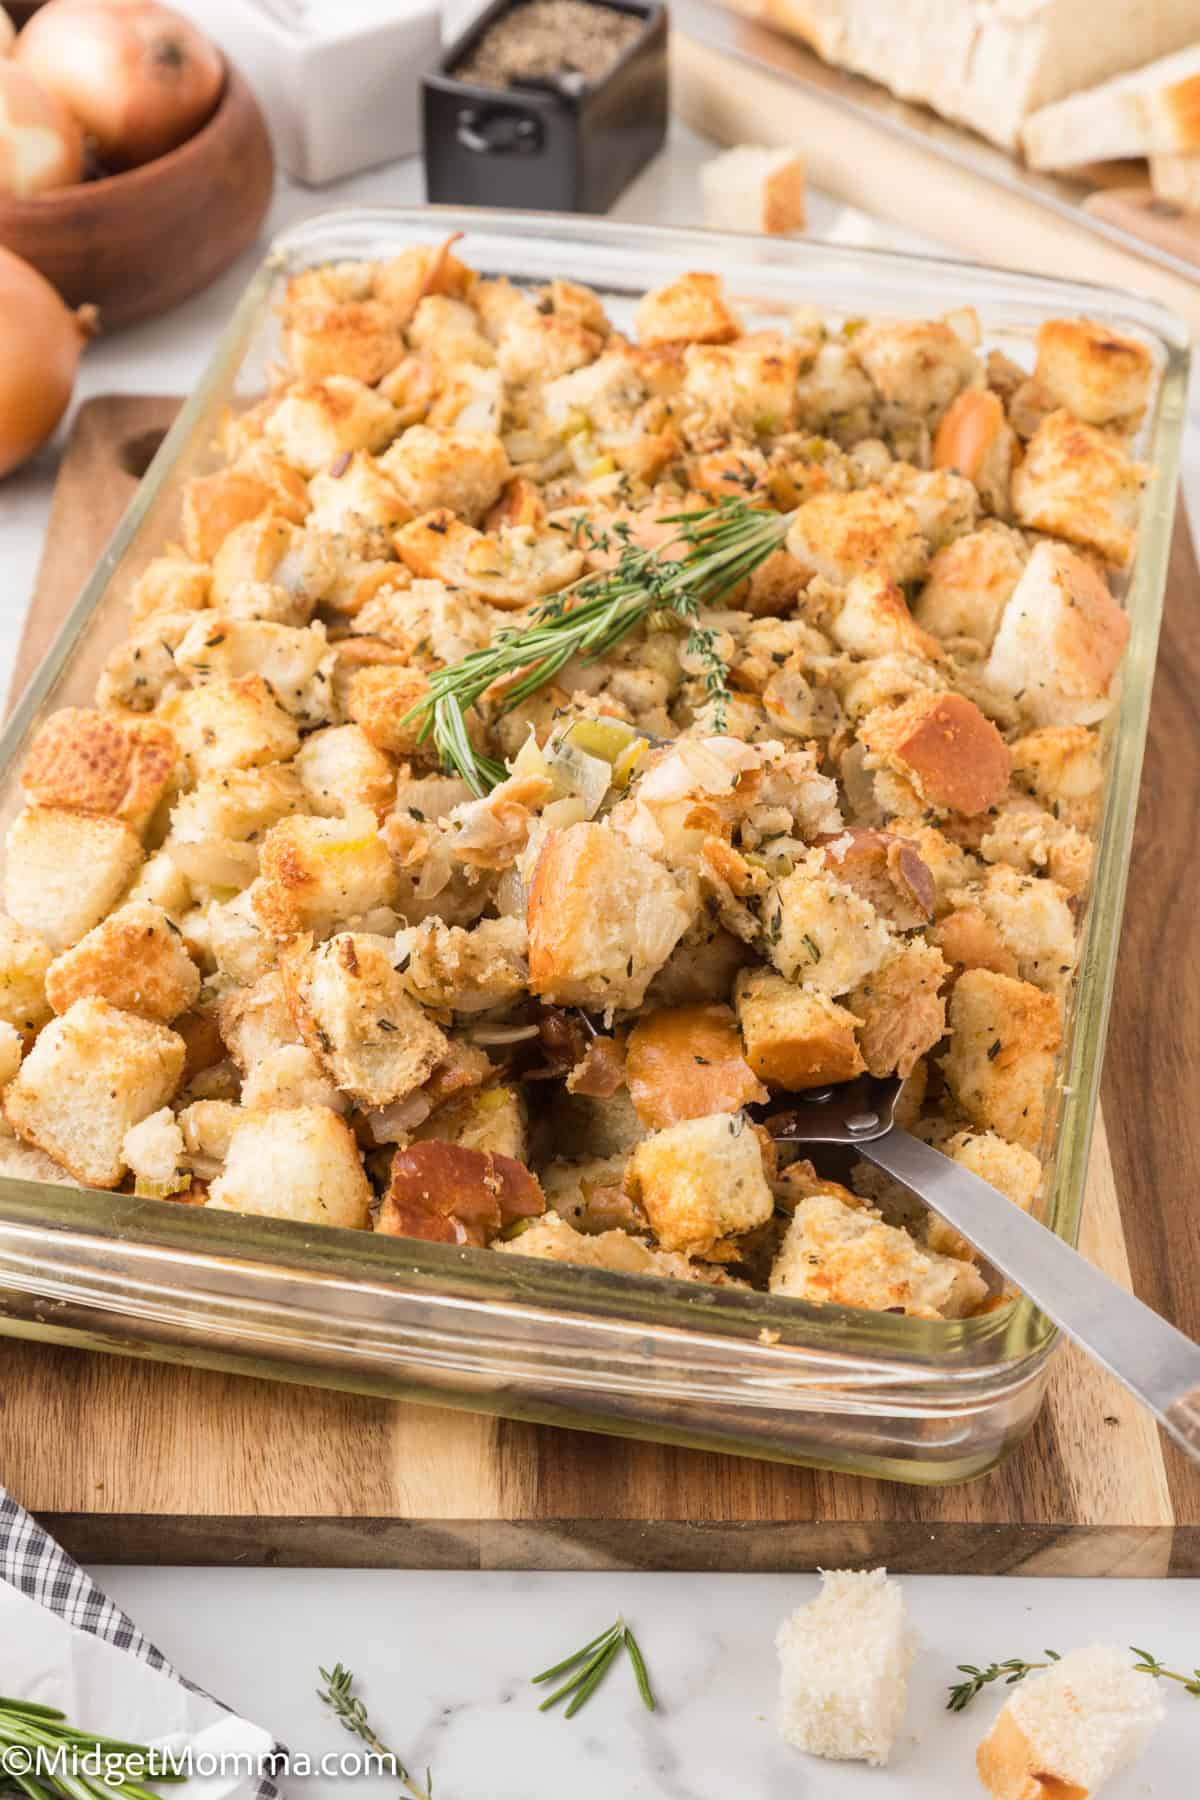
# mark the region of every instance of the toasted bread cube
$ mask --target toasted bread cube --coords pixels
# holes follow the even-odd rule
[[[716,1264],[693,1263],[684,1255],[655,1249],[622,1228],[582,1232],[550,1210],[544,1216],[530,1222],[510,1240],[496,1239],[490,1248],[503,1253],[630,1274],[701,1283],[716,1286],[741,1288],[747,1286]]]
[[[311,812],[328,817],[343,816],[354,808],[369,807],[381,820],[395,800],[397,773],[395,765],[373,744],[357,723],[316,731],[305,739],[294,761]]]
[[[685,352],[684,396],[703,410],[707,429],[720,429],[755,436],[789,430],[794,422],[796,385],[800,363],[800,347],[777,333],[764,332],[745,337],[730,345],[690,344]]]
[[[131,595],[130,625],[135,628],[157,613],[174,613],[204,610],[209,604],[210,569],[202,562],[194,562],[181,554],[167,554],[151,560],[135,584]]]
[[[258,872],[258,841],[267,829],[280,819],[302,809],[306,798],[298,775],[292,765],[270,764],[254,769],[233,769],[204,777],[193,790],[181,796],[171,811],[164,851],[194,890],[245,887]]]
[[[1121,570],[1127,568],[1133,557],[1141,485],[1147,473],[1114,438],[1058,409],[1040,424],[1012,478],[1013,509],[1018,524],[1057,536],[1090,551]]]
[[[171,1108],[164,1107],[129,1128],[123,1140],[122,1155],[135,1179],[135,1192],[150,1197],[169,1197],[191,1186],[191,1175],[184,1169],[185,1149],[183,1133]]]
[[[905,462],[896,462],[888,467],[881,483],[881,491],[904,502],[913,512],[920,533],[934,551],[973,531],[979,518],[979,497],[972,483],[954,470],[939,468],[924,470]]]
[[[8,830],[5,872],[5,905],[12,919],[41,937],[57,952],[75,943],[111,910],[133,879],[144,857],[137,833],[120,820],[35,805],[22,810]]]
[[[352,721],[375,751],[394,757],[414,760],[435,766],[439,763],[439,752],[431,734],[419,742],[427,721],[423,713],[406,720],[406,715],[425,698],[429,688],[429,678],[423,671],[398,664],[383,664],[359,668],[350,678],[346,693],[346,709]]]
[[[170,696],[161,709],[196,779],[226,770],[250,768],[257,765],[288,760],[300,745],[295,721],[279,703],[262,675],[250,673],[233,680],[217,681]]]
[[[708,229],[781,235],[802,230],[805,224],[805,164],[802,156],[791,150],[742,145],[727,150],[701,166],[700,177],[705,223]]]
[[[901,590],[881,569],[869,569],[850,578],[841,607],[830,628],[837,645],[857,656],[873,658],[893,652],[936,661],[941,659],[943,654],[940,644],[917,624],[909,610]]]
[[[1038,728],[1011,744],[1014,785],[1036,797],[1058,819],[1081,830],[1092,830],[1098,817],[1103,779],[1100,739],[1094,731],[1077,725]]]
[[[984,812],[996,804],[1008,787],[1011,763],[1010,753],[997,728],[963,694],[929,692],[915,696],[898,707],[876,709],[863,720],[858,735],[868,754],[867,766],[889,769],[910,786],[925,807],[941,812],[958,812],[970,817]]]
[[[396,410],[380,393],[352,377],[334,374],[321,380],[293,383],[267,416],[265,427],[267,437],[286,461],[310,479],[335,461],[342,453],[363,449],[377,454],[393,439],[399,424]]]
[[[583,572],[584,556],[562,532],[540,533],[528,526],[502,527],[494,533],[481,533],[444,509],[418,517],[395,534],[396,554],[415,577],[441,581],[507,611],[524,608],[534,600],[566,587]]]
[[[243,1076],[247,1076],[257,1063],[282,1047],[301,1045],[301,1036],[289,1006],[281,972],[276,969],[256,979],[251,985],[235,987],[222,998],[218,1011],[219,1030],[224,1043]]]
[[[27,1045],[31,1044],[37,1031],[51,1016],[52,1011],[45,993],[45,977],[54,955],[50,945],[34,931],[26,929],[7,915],[0,913],[0,1019],[14,1027]]]
[[[375,1229],[381,1234],[412,1237],[434,1242],[485,1245],[506,1226],[544,1213],[544,1199],[535,1176],[521,1162],[493,1153],[431,1139],[398,1149],[392,1161],[389,1183]]]
[[[979,853],[988,863],[1006,863],[1023,872],[1045,872],[1070,895],[1083,894],[1090,879],[1094,848],[1091,837],[1037,806],[1035,801],[1018,795],[999,809],[994,825],[980,838]]]
[[[212,1184],[207,1204],[212,1208],[350,1229],[367,1229],[372,1196],[353,1133],[339,1115],[323,1105],[245,1113],[231,1134],[223,1172]]]
[[[927,941],[937,947],[950,969],[949,982],[955,980],[964,969],[981,968],[1013,976],[1018,974],[1017,958],[996,925],[978,905],[964,903],[944,915],[929,932]]]
[[[904,942],[898,951],[849,994],[847,1005],[859,1021],[858,1040],[868,1072],[878,1078],[895,1073],[907,1079],[922,1056],[940,1040],[945,1030],[946,1003],[939,993],[950,971],[938,948],[918,937]]]
[[[910,930],[928,924],[934,913],[938,894],[934,875],[913,843],[897,833],[849,826],[836,833],[819,837],[823,859],[832,874],[869,902],[888,923],[899,930]]]
[[[309,529],[345,537],[364,556],[386,557],[389,553],[391,532],[413,516],[413,510],[378,461],[365,451],[353,452],[348,461],[343,456],[308,484],[313,506],[307,521]]]
[[[18,1134],[50,1155],[85,1185],[109,1189],[119,1182],[127,1167],[122,1148],[126,1130],[170,1100],[182,1075],[186,1053],[184,1040],[161,1024],[119,1010],[101,998],[78,999],[67,1012],[46,1026],[4,1096],[5,1115]]]
[[[347,1112],[349,1104],[312,1050],[302,1043],[281,1045],[255,1061],[241,1087],[241,1104],[249,1110],[264,1111],[314,1106],[326,1107],[338,1113]]]
[[[240,617],[273,616],[276,623],[305,624],[317,602],[329,596],[338,578],[338,543],[315,529],[304,529],[276,515],[267,514],[234,529],[214,558],[210,587],[210,607]],[[261,592],[265,585],[272,597],[269,607]],[[286,600],[288,618],[274,617],[285,610],[281,594]]]
[[[659,1130],[691,1118],[741,1110],[747,1104],[765,1101],[768,1096],[746,1060],[735,1014],[727,1005],[710,1004],[662,1008],[640,1018],[627,1039],[623,1068],[612,1040],[594,1040],[589,1052],[593,1063],[603,1044],[609,1074],[603,1085],[619,1086],[622,1072],[638,1116],[650,1129]],[[568,1087],[575,1091],[576,1073],[568,1077]],[[591,1065],[586,1057],[580,1066],[586,1074]]]
[[[421,1004],[434,1010],[473,1014],[514,1000],[525,991],[527,979],[527,932],[523,918],[509,917],[482,920],[469,930],[444,923],[440,918],[429,918],[396,934],[394,962],[402,974],[404,986]]]
[[[946,320],[883,320],[870,321],[854,335],[854,347],[858,360],[883,399],[889,405],[929,420],[944,411],[960,390],[979,381],[980,369],[974,347]]]
[[[742,970],[736,980],[735,999],[748,1065],[761,1080],[773,1086],[795,1091],[849,1080],[863,1072],[865,1066],[855,1037],[856,1018],[819,990],[799,987],[779,974],[763,969]]]
[[[37,731],[20,777],[31,805],[62,808],[121,819],[139,833],[143,832],[169,784],[179,752],[171,732],[158,721],[119,717],[87,709],[65,708],[51,715]]]
[[[903,584],[923,576],[930,562],[930,547],[921,532],[916,512],[906,501],[875,486],[845,493],[831,491],[815,495],[801,503],[786,541],[787,551],[806,570],[841,586],[868,569],[876,569],[893,582]]]
[[[1009,1690],[1005,1704],[976,1751],[978,1777],[994,1800],[1090,1800],[1111,1777],[1135,1760],[1166,1713],[1153,1676],[1132,1666],[1128,1650],[1095,1645],[1070,1652]]]
[[[975,1133],[962,1131],[937,1145],[943,1153],[995,1188],[1023,1211],[1031,1211],[1040,1190],[1043,1170],[1038,1158],[1026,1149],[1006,1141],[993,1132]],[[940,1253],[973,1260],[978,1254],[965,1238],[936,1213],[928,1212],[920,1233],[927,1247]]]
[[[281,954],[281,969],[289,1007],[303,1038],[341,1090],[367,1109],[387,1106],[422,1086],[449,1051],[448,1041],[409,994],[393,964],[390,941],[365,933],[343,932],[314,948],[304,943],[292,945]]]
[[[228,902],[208,904],[204,912],[207,954],[215,968],[231,981],[242,985],[253,984],[274,969],[277,959],[277,943],[263,928],[255,910],[258,888],[257,880]],[[188,920],[182,918],[179,923],[188,936]],[[193,942],[188,946],[195,954]]]
[[[51,964],[46,976],[46,995],[56,1014],[65,1013],[77,1000],[94,996],[126,1011],[167,1024],[193,1005],[199,993],[200,975],[177,931],[159,908],[141,900],[118,908]]]
[[[772,1216],[775,1202],[765,1174],[760,1138],[743,1113],[720,1113],[681,1122],[643,1140],[634,1150],[627,1176],[628,1191],[640,1202],[661,1248],[703,1257],[725,1239],[749,1231]]]
[[[1118,423],[1132,429],[1139,423],[1149,399],[1154,372],[1153,355],[1146,344],[1086,318],[1046,320],[1038,330],[1034,380],[1055,404],[1091,426]]]
[[[528,1159],[528,1119],[520,1088],[512,1085],[491,1083],[453,1095],[412,1132],[414,1141],[433,1139],[504,1157],[523,1163]]]
[[[202,614],[175,650],[176,665],[196,687],[215,682],[228,684],[249,675],[261,677],[280,706],[303,724],[321,723],[331,710],[332,694],[329,677],[321,668],[330,651],[322,623],[302,628],[265,620],[244,620],[220,614]]]
[[[991,522],[980,529],[958,537],[937,552],[930,565],[928,577],[915,602],[912,613],[918,625],[941,640],[967,639],[989,650],[1005,608],[1022,575],[1029,553],[1018,532]]]
[[[24,1049],[24,1041],[21,1033],[7,1021],[0,1020],[0,1088],[7,1086],[18,1072]]]
[[[445,508],[476,524],[497,500],[513,471],[500,438],[493,433],[440,430],[417,424],[403,433],[380,459],[380,467],[415,515]]]
[[[279,496],[273,485],[256,475],[227,467],[215,473],[194,478],[185,487],[182,506],[182,534],[187,555],[197,564],[210,564],[230,533],[237,527],[277,509]]]
[[[836,1192],[824,1191],[805,1197],[796,1208],[769,1277],[769,1292],[818,1304],[830,1303],[876,1311],[903,1311],[906,1315],[927,1318],[960,1318],[974,1311],[987,1296],[987,1286],[972,1263],[921,1249],[905,1230],[886,1224],[872,1208],[848,1206]]]
[[[301,381],[320,381],[331,376],[349,376],[372,387],[404,358],[407,348],[404,332],[390,307],[377,299],[339,300],[313,300],[287,309],[283,351],[291,369]]]
[[[995,923],[1005,944],[1017,958],[1020,977],[1056,994],[1063,992],[1075,964],[1075,921],[1066,890],[1052,879],[1036,879],[1021,875],[1005,862],[990,869],[979,895],[979,903],[987,917]]]
[[[274,938],[285,938],[306,931],[323,938],[337,926],[349,924],[380,906],[389,906],[396,894],[397,880],[391,857],[378,832],[374,815],[364,808],[351,810],[344,818],[295,817],[282,820],[270,829],[260,851],[260,876],[254,887],[253,908],[260,925]]]
[[[907,1679],[914,1652],[901,1587],[880,1568],[856,1572],[822,1570],[820,1595],[782,1621],[775,1640],[780,1662],[780,1734],[786,1742],[811,1755],[885,1765],[904,1721],[907,1703]]]
[[[981,969],[967,970],[956,983],[949,1004],[950,1049],[942,1064],[948,1088],[964,1115],[975,1125],[1035,1152],[1042,1137],[1048,1091],[1054,1076],[1055,1059],[1061,1040],[1061,1006],[1057,997],[1019,979]]]
[[[580,823],[546,835],[537,860],[528,896],[529,990],[558,1004],[591,1006],[600,1011],[631,1010],[641,1005],[647,987],[691,922],[693,909],[668,870],[604,825]]]
[[[1115,677],[1129,637],[1130,621],[1093,565],[1064,546],[1043,541],[1036,546],[1003,615],[983,676],[1000,691],[1017,696],[1026,715],[1037,725],[1093,724],[1104,717],[1115,701]]]
[[[425,353],[450,366],[475,365],[484,367],[494,363],[496,354],[494,346],[480,329],[480,318],[474,307],[461,299],[445,295],[430,294],[419,299],[407,331],[408,342],[414,350]]]
[[[739,335],[740,324],[724,299],[721,279],[714,274],[693,272],[645,295],[637,307],[635,319],[639,341],[644,347],[686,342],[700,344],[726,344]]]
[[[772,884],[763,899],[762,912],[765,949],[782,976],[833,997],[847,993],[873,972],[893,952],[894,940],[888,927],[865,898],[829,874],[819,853],[814,853],[782,880]]]

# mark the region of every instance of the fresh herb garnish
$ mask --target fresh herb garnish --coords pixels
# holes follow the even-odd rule
[[[987,1684],[1002,1679],[1005,1685],[1014,1685],[1024,1680],[1029,1673],[1047,1668],[1060,1659],[1060,1654],[1052,1649],[1044,1649],[1045,1661],[1029,1662],[1016,1658],[991,1663],[985,1670],[969,1665],[958,1665],[959,1672],[969,1678],[950,1687],[947,1709],[958,1712],[964,1710]],[[1190,1675],[1169,1669],[1150,1652],[1138,1646],[1130,1646],[1131,1651],[1139,1660],[1133,1665],[1136,1670],[1181,1684],[1186,1692],[1194,1697],[1200,1697],[1200,1667],[1193,1669]]]
[[[144,1783],[186,1781],[188,1772],[177,1765],[170,1752],[86,1731],[68,1723],[62,1710],[10,1697],[0,1697],[0,1785],[21,1791],[33,1800],[154,1800]]]
[[[637,548],[618,530],[622,546],[617,566],[607,573],[585,577],[536,608],[530,626],[501,630],[490,645],[431,675],[427,692],[398,722],[402,725],[421,719],[420,743],[432,735],[445,768],[458,773],[477,795],[482,796],[506,777],[505,765],[478,752],[468,736],[466,714],[496,682],[507,681],[495,707],[499,716],[512,711],[552,680],[573,657],[592,662],[604,656],[654,612],[672,613],[690,627],[686,650],[701,664],[716,731],[723,731],[729,695],[718,635],[700,622],[700,607],[713,605],[740,583],[783,543],[793,517],[753,508],[738,498],[726,498],[714,507],[665,517],[661,522],[680,527],[674,543],[651,549]],[[673,561],[665,552],[681,543],[690,546],[685,556]]]
[[[361,1739],[382,1759],[391,1765],[388,1772],[395,1776],[412,1800],[432,1800],[432,1782],[430,1769],[425,1770],[425,1788],[418,1786],[397,1753],[382,1741],[371,1725],[364,1703],[353,1691],[354,1675],[338,1662],[330,1672],[321,1667],[319,1671],[324,1686],[316,1691],[321,1701],[332,1709],[344,1729]]]
[[[571,1718],[583,1706],[604,1678],[623,1648],[628,1654],[643,1703],[648,1710],[655,1711],[656,1705],[644,1658],[631,1630],[619,1617],[612,1626],[569,1656],[532,1678],[534,1684],[543,1684],[571,1670],[570,1677],[541,1702],[538,1711],[545,1711],[570,1695],[564,1717]]]

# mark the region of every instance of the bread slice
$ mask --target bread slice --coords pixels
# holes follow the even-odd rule
[[[1152,1676],[1133,1669],[1127,1652],[1095,1645],[1069,1653],[1044,1672],[1016,1686],[977,1751],[977,1770],[984,1785],[996,1800],[1089,1800],[1110,1777],[1136,1759],[1165,1712]]]
[[[775,1639],[780,1661],[780,1733],[787,1742],[808,1753],[838,1760],[861,1760],[877,1766],[886,1764],[905,1713],[912,1648],[905,1620],[904,1598],[898,1583],[889,1580],[883,1568],[866,1571],[823,1571],[821,1594],[783,1620]]]
[[[1031,166],[1042,169],[1071,168],[1095,161],[1200,149],[1200,44],[1196,44],[1100,86],[1073,95],[1033,114],[1022,127],[1021,144]]]
[[[739,145],[717,156],[700,170],[704,222],[710,229],[780,235],[802,230],[806,222],[804,157],[791,150]]]
[[[1200,211],[1200,152],[1167,152],[1159,154],[1151,154],[1149,161],[1151,187],[1156,198],[1187,211]]]
[[[1094,0],[1023,0],[1022,4],[985,5],[937,0],[767,0],[736,0],[739,9],[764,18],[808,43],[826,60],[878,80],[902,97],[921,101],[1005,147],[1016,147],[1022,120],[1032,111],[1191,44],[1200,34],[1198,0],[1166,0],[1160,5],[1097,6]]]

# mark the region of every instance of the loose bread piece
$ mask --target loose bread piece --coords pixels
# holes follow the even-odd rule
[[[872,1208],[846,1204],[844,1188],[810,1193],[797,1206],[769,1276],[770,1292],[820,1305],[829,1303],[877,1311],[899,1311],[920,1318],[958,1318],[972,1313],[986,1297],[986,1285],[972,1263],[921,1249],[905,1230],[886,1224]]]
[[[838,1760],[861,1760],[876,1766],[886,1765],[906,1712],[908,1674],[913,1654],[901,1587],[879,1568],[868,1571],[822,1571],[820,1595],[782,1621],[775,1640],[780,1662],[780,1732],[785,1741],[810,1754]]]
[[[1006,607],[984,672],[986,682],[1015,697],[1031,722],[1042,727],[1095,724],[1109,712],[1115,697],[1117,672],[1130,634],[1129,620],[1093,564],[1061,544],[1038,543]]]
[[[781,235],[805,228],[805,166],[803,156],[791,150],[738,145],[702,166],[700,177],[705,225],[714,230]]]
[[[207,1205],[215,1209],[252,1213],[313,1224],[364,1230],[368,1226],[371,1192],[353,1134],[342,1118],[325,1106],[305,1106],[257,1113],[246,1111],[234,1124],[222,1173],[212,1185]]]
[[[762,1141],[744,1114],[720,1113],[683,1122],[644,1139],[634,1151],[627,1177],[627,1188],[643,1207],[662,1249],[705,1257],[725,1238],[748,1231],[771,1217],[775,1202],[764,1171]]]
[[[10,1024],[21,1033],[27,1047],[31,1044],[37,1031],[51,1016],[52,1010],[45,993],[45,977],[53,957],[52,948],[36,933],[26,929],[5,914],[0,913],[0,1020]]]
[[[745,1042],[747,1063],[756,1075],[771,1085],[794,1091],[850,1080],[866,1068],[855,1037],[856,1017],[820,991],[796,986],[794,982],[765,969],[752,969],[738,974],[735,991],[738,1017]]]
[[[1200,149],[1200,44],[1195,44],[1087,91],[1076,93],[1034,113],[1022,126],[1021,141],[1027,161],[1036,169],[1064,169],[1098,161]]]
[[[1130,1666],[1129,1652],[1104,1645],[1075,1650],[1013,1688],[1004,1706],[977,1750],[976,1761],[980,1779],[996,1800],[1090,1800],[1112,1776],[1130,1764],[1141,1753],[1165,1711],[1153,1677]]]
[[[20,778],[30,804],[105,815],[123,820],[141,834],[166,788],[178,755],[172,733],[157,721],[115,716],[88,709],[65,708],[49,717],[36,733]]]
[[[135,901],[118,908],[51,964],[46,975],[45,994],[56,1013],[63,1014],[78,1000],[88,996],[99,997],[124,1010],[167,1024],[194,1004],[200,991],[200,974],[177,931],[158,907],[146,901]]]
[[[12,920],[36,933],[57,952],[70,947],[106,915],[130,883],[143,859],[142,845],[134,831],[120,820],[36,805],[23,810],[8,829],[5,874],[5,905]]]
[[[1035,1152],[1041,1139],[1046,1103],[1061,1035],[1061,1005],[1058,998],[1022,980],[980,968],[966,970],[957,981],[949,1004],[950,1050],[941,1064],[951,1093],[970,1122]]]
[[[1034,383],[1052,402],[1088,424],[1101,425],[1117,423],[1130,428],[1136,427],[1148,403],[1154,372],[1154,359],[1146,344],[1086,318],[1047,320],[1038,330]]]

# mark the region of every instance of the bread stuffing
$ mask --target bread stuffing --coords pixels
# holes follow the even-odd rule
[[[775,1143],[766,1123],[789,1096],[866,1075],[903,1078],[905,1123],[1027,1210],[1037,1210],[1128,627],[1116,582],[1133,554],[1142,470],[1131,437],[1152,399],[1153,365],[1142,345],[1091,320],[1047,321],[1028,369],[988,353],[976,315],[824,322],[813,309],[762,319],[713,272],[688,271],[610,320],[598,295],[563,278],[529,290],[475,273],[443,243],[378,263],[305,270],[287,285],[268,390],[222,428],[222,447],[187,487],[175,534],[133,584],[128,637],[101,672],[94,706],[51,714],[33,738],[7,843],[0,935],[0,1096],[5,1170],[233,1212],[641,1277],[765,1291],[789,1301],[955,1321],[996,1303],[995,1289],[964,1240],[868,1173],[847,1188]],[[785,1695],[790,1737],[824,1753],[885,1759],[901,1708],[906,1649],[891,1591],[866,1575],[828,1602],[887,1628],[888,1654],[864,1685],[861,1718],[803,1724],[812,1696]]]

